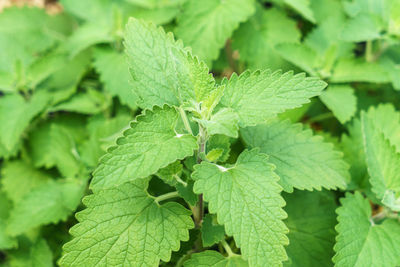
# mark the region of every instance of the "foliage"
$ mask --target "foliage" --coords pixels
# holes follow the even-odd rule
[[[0,266],[196,266],[379,266],[395,267],[400,265],[400,97],[400,0],[394,0],[242,0],[118,0],[59,0],[63,12],[49,15],[46,10],[32,7],[9,7],[0,12],[0,214]]]

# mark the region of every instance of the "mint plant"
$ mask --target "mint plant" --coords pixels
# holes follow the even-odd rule
[[[200,237],[195,240],[196,248],[189,253],[197,253],[185,265],[209,264],[207,258],[212,257],[231,265],[231,261],[250,266],[271,265],[281,265],[287,258],[284,246],[288,244],[288,230],[283,221],[287,216],[283,208],[285,202],[281,195],[282,188],[291,193],[294,187],[300,189],[345,188],[348,177],[348,165],[343,161],[339,152],[308,131],[302,130],[300,125],[292,125],[289,121],[277,122],[275,115],[308,102],[311,97],[319,95],[326,85],[322,80],[299,74],[265,71],[245,72],[239,76],[234,74],[217,85],[205,64],[169,34],[151,24],[131,18],[126,28],[125,45],[138,104],[145,111],[131,123],[130,127],[102,159],[94,172],[90,187],[94,193],[83,200],[87,208],[76,215],[80,223],[70,229],[74,239],[64,246],[65,254],[60,262],[62,266],[122,265],[127,264],[151,266],[158,265],[160,260],[167,262],[171,259],[171,252],[179,250],[181,241],[189,241],[189,230],[195,228],[208,235],[202,227],[205,210],[216,218],[217,223],[224,226],[225,235],[216,241],[224,246],[227,257],[207,250],[201,243]],[[243,130],[248,148],[243,150],[237,157],[220,160],[224,146],[215,146],[209,149],[208,142],[215,136],[238,138],[239,130]],[[175,190],[162,194],[151,195],[148,190],[151,175],[155,175],[168,184],[172,184]],[[234,253],[228,242],[231,237],[242,254]],[[262,125],[269,120],[268,127],[259,127],[254,125]],[[195,195],[195,201],[190,201],[188,195]],[[160,170],[172,176],[158,174]],[[311,162],[304,165],[303,157]]]
[[[96,266],[344,266],[400,267],[400,119],[398,90],[400,86],[400,6],[398,0],[316,0],[302,1],[280,0],[118,0],[61,0],[44,2],[44,6],[0,6],[0,267]]]

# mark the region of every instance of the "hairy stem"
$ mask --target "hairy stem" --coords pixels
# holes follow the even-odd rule
[[[193,135],[192,128],[191,130],[190,124],[187,117],[185,112],[182,107],[179,107],[178,109],[180,113],[182,120],[187,131],[192,135]]]
[[[179,195],[177,191],[173,191],[175,192],[170,192],[159,196],[155,198],[155,202],[159,203],[159,202],[167,200],[173,198],[179,197]]]

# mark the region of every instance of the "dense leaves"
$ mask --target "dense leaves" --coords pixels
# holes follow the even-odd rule
[[[45,7],[11,6],[0,11],[0,267],[25,266],[184,266],[188,267],[279,266],[371,266],[396,267],[400,265],[400,105],[400,0],[394,0],[106,0],[59,0],[46,2]]]

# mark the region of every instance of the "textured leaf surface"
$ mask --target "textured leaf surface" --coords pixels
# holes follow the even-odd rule
[[[371,207],[368,200],[363,197],[360,193],[357,192],[354,194],[347,193],[345,198],[340,199],[342,206],[337,211],[339,224],[335,227],[338,233],[337,242],[334,248],[336,253],[333,259],[336,267],[347,266],[353,266],[357,267],[368,266],[374,267],[377,266],[398,266],[400,263],[400,232],[400,224],[397,220],[387,219],[382,223],[378,225],[373,223],[371,217]]]
[[[132,86],[139,98],[139,106],[143,108],[150,108],[156,105],[161,106],[165,104],[174,105],[179,105],[183,103],[195,101],[199,102],[207,97],[210,92],[214,89],[214,79],[208,72],[207,66],[196,58],[191,56],[189,52],[183,48],[182,42],[176,42],[171,33],[165,34],[162,28],[158,28],[154,25],[139,20],[131,19],[127,25],[126,32],[125,45],[133,81]]]
[[[92,189],[96,191],[102,188],[108,188],[122,184],[125,182],[139,178],[144,178],[155,173],[159,169],[177,160],[192,155],[194,150],[198,147],[196,138],[191,135],[183,133],[183,129],[177,129],[178,120],[181,120],[177,111],[173,108],[166,106],[162,109],[156,106],[153,111],[147,111],[144,115],[137,117],[137,120],[131,124],[131,128],[125,131],[123,136],[117,140],[117,146],[111,148],[107,154],[102,158],[98,167],[95,172],[91,185]]]
[[[200,1],[194,0],[189,0],[186,4],[182,13],[178,18],[176,32],[177,36],[182,39],[185,45],[192,47],[194,55],[197,55],[209,65],[213,60],[217,59],[220,49],[224,46],[227,39],[231,36],[233,32],[239,25],[239,23],[244,22],[254,11],[254,0],[227,0],[223,1],[207,0]]]
[[[261,123],[288,109],[299,107],[304,104],[310,102],[309,98],[319,95],[326,86],[326,83],[315,77],[310,77],[306,78],[304,73],[295,75],[291,71],[283,74],[279,71],[273,72],[266,70],[253,72],[247,71],[238,76],[234,73],[229,80],[225,79],[223,82],[226,86],[223,96],[219,105],[233,109],[239,116],[239,122],[241,126],[249,126]]]
[[[194,192],[203,194],[205,200],[209,202],[209,213],[216,213],[218,222],[224,225],[227,234],[233,236],[238,247],[240,247],[244,258],[248,260],[250,265],[258,266],[263,265],[280,266],[287,258],[284,247],[288,242],[286,235],[287,229],[282,220],[287,216],[283,210],[284,200],[280,195],[281,189],[277,182],[279,178],[273,171],[275,167],[268,162],[268,157],[255,150],[242,152],[234,166],[230,167],[225,167],[205,162],[195,166],[195,172],[191,175],[195,180]]]
[[[301,124],[291,124],[288,120],[280,122],[278,121],[272,122],[267,125],[260,125],[253,127],[249,127],[241,130],[241,134],[245,142],[250,148],[259,147],[261,152],[265,153],[270,156],[269,161],[277,166],[275,172],[282,178],[279,182],[287,192],[292,192],[293,188],[310,190],[314,189],[321,190],[322,187],[327,189],[346,188],[346,183],[349,179],[348,166],[343,160],[341,152],[334,150],[333,145],[329,143],[325,143],[321,136],[314,136],[311,130],[304,130]]]
[[[71,229],[74,239],[64,246],[65,254],[61,260],[61,266],[158,266],[160,260],[169,261],[172,251],[177,251],[180,246],[180,241],[187,241],[189,237],[188,229],[193,228],[193,222],[190,216],[190,212],[178,203],[170,202],[159,206],[146,191],[148,179],[141,179],[133,182],[129,182],[115,188],[104,190],[87,197],[83,201],[87,208],[76,215],[80,222]]]
[[[400,194],[400,154],[396,152],[396,148],[390,144],[389,140],[386,139],[380,129],[376,127],[373,120],[363,111],[361,115],[362,128],[364,141],[364,146],[368,171],[370,178],[370,182],[372,186],[372,190],[381,201],[388,194]]]
[[[121,103],[125,104],[132,108],[136,108],[137,97],[131,84],[131,76],[129,70],[129,66],[127,62],[124,54],[116,52],[112,50],[101,49],[97,49],[94,54],[95,60],[94,64],[97,71],[100,73],[101,79],[105,86],[105,88],[110,94],[114,96],[118,96]]]
[[[354,96],[354,91],[352,87],[345,85],[335,85],[333,86],[329,86],[327,90],[326,90],[321,94],[320,98],[325,105],[332,111],[335,116],[342,124],[350,120],[354,115],[357,110],[357,99],[355,95]]]
[[[211,135],[222,134],[231,137],[238,138],[238,132],[239,128],[238,123],[238,115],[232,110],[228,108],[223,108],[211,116],[210,120],[202,120],[198,119],[197,121],[201,123],[206,129],[208,134]]]
[[[38,226],[52,223],[56,223],[67,218],[77,207],[84,192],[85,188],[84,181],[70,180],[64,180],[52,181],[52,180],[37,187],[23,197],[24,198],[17,203],[11,212],[8,224],[7,231],[10,235],[18,235]]]
[[[335,243],[335,235],[336,215],[335,210],[337,206],[335,196],[332,192],[324,191],[320,192],[316,191],[312,192],[302,191],[297,190],[290,194],[284,194],[283,196],[286,202],[285,210],[288,214],[288,218],[284,221],[289,229],[288,239],[289,237],[289,245],[286,249],[290,261],[283,265],[288,266],[296,266],[300,267],[307,266],[333,266],[331,259],[334,254],[333,247]]]
[[[187,267],[248,267],[249,265],[240,255],[229,257],[225,257],[218,252],[209,250],[204,252],[198,253],[193,254],[189,260],[185,261],[184,266]]]

